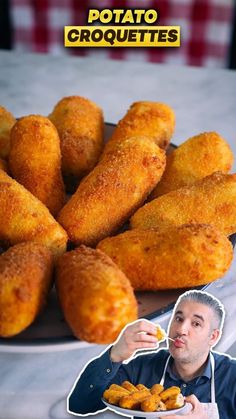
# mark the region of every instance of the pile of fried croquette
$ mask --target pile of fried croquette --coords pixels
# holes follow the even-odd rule
[[[104,121],[102,109],[89,99],[78,96],[69,96],[61,99],[48,116],[38,115],[26,115],[17,120],[8,110],[0,105],[0,246],[4,250],[0,257],[0,336],[7,338],[14,336],[29,326],[43,309],[54,282],[64,316],[75,337],[91,342],[106,344],[114,341],[124,326],[139,317],[135,290],[153,291],[200,286],[222,277],[230,266],[234,253],[228,236],[236,232],[236,174],[229,174],[233,161],[232,151],[226,141],[216,132],[201,133],[184,141],[181,146],[169,153],[169,145],[175,129],[175,114],[173,109],[164,103],[143,101],[133,103],[114,129],[108,142],[104,144]],[[77,187],[71,196],[66,193],[72,180]]]
[[[145,385],[141,384],[134,385],[128,381],[124,381],[121,385],[113,384],[103,393],[103,397],[109,404],[116,405],[122,408],[132,410],[140,410],[146,412],[162,411],[180,408],[184,405],[184,398],[180,391],[180,387],[173,386],[166,389],[160,384],[154,384],[151,388],[147,388]]]

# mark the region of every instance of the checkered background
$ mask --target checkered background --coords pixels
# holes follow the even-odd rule
[[[141,61],[160,62],[211,67],[227,67],[232,28],[234,0],[98,0],[10,0],[13,37],[13,48],[22,52],[47,52],[55,55],[62,54],[103,56],[114,59],[137,60]],[[141,8],[145,9],[154,8],[159,12],[159,19],[156,24],[163,25],[181,25],[181,48],[65,48],[63,40],[63,26],[68,25],[87,25],[87,12],[88,8]]]

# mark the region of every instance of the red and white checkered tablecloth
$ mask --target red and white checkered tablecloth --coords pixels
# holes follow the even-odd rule
[[[14,47],[17,51],[28,52],[47,52],[56,55],[61,54],[84,55],[96,55],[116,59],[157,62],[213,67],[226,67],[228,58],[232,27],[234,0],[95,0],[10,0]],[[181,25],[181,48],[175,48],[65,48],[63,44],[63,29],[65,25],[87,25],[87,12],[88,8],[141,8],[145,9],[154,8],[159,12],[159,19],[156,24],[163,25]]]

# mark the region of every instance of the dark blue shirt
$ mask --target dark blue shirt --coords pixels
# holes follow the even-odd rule
[[[104,409],[104,405],[101,399],[104,391],[112,383],[120,384],[125,380],[131,381],[134,385],[141,383],[149,387],[156,383],[160,382],[169,353],[167,350],[162,349],[157,352],[140,355],[134,358],[127,364],[110,362],[109,349],[99,357],[90,362],[85,369],[78,380],[69,398],[69,409],[71,412],[83,414],[94,412]],[[224,355],[212,352],[215,360],[215,383],[216,401],[219,409],[220,419],[236,419],[236,360]],[[211,368],[209,357],[207,363],[202,375],[186,383],[179,377],[174,374],[171,367],[173,359],[170,360],[165,377],[164,387],[179,386],[183,395],[195,394],[198,399],[203,403],[207,403],[211,402]]]

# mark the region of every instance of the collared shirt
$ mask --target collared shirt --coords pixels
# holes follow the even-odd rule
[[[168,351],[163,349],[156,352],[140,355],[134,358],[128,364],[111,362],[108,350],[99,357],[90,362],[79,378],[69,399],[69,408],[71,412],[83,414],[104,409],[104,405],[101,400],[103,392],[108,388],[111,383],[121,384],[125,379],[135,384],[141,383],[149,387],[160,382],[163,372],[165,364],[169,355]],[[224,355],[213,352],[215,363],[215,378],[216,400],[219,409],[220,419],[236,419],[236,360]],[[170,363],[167,369],[164,384],[165,388],[175,385],[180,387],[184,396],[195,394],[198,399],[203,403],[207,403],[211,402],[211,370],[209,358],[204,370],[201,375],[188,382],[184,381],[174,373],[171,367],[173,360]]]

